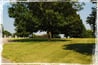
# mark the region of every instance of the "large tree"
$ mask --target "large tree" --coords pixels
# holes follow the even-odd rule
[[[50,38],[53,37],[53,34],[59,34],[59,33],[62,33],[61,31],[63,29],[64,31],[66,31],[66,32],[63,32],[64,35],[67,32],[67,33],[70,32],[72,30],[66,31],[66,29],[63,28],[70,23],[73,22],[73,20],[79,18],[78,20],[74,21],[74,23],[72,23],[72,25],[76,24],[76,23],[80,23],[78,24],[78,27],[75,26],[74,27],[82,29],[83,28],[83,25],[81,27],[82,21],[80,20],[79,16],[77,16],[78,14],[76,13],[78,10],[81,10],[82,8],[81,5],[79,5],[79,3],[70,3],[70,2],[44,2],[44,3],[29,3],[29,6],[28,7],[36,17],[38,17],[40,19],[40,22],[41,24],[40,24],[40,30],[42,30],[42,31],[47,31],[47,33]],[[78,38],[79,36],[77,36],[77,34],[72,33],[73,35],[76,35]],[[81,32],[82,30],[78,34],[80,34],[83,33]],[[78,32],[78,31],[76,31],[75,29],[73,29],[74,31]],[[74,18],[70,18],[70,17],[74,17]],[[69,18],[69,20],[67,18]],[[41,14],[38,14],[41,13]],[[77,7],[77,6],[79,6]],[[71,20],[69,21],[69,20]],[[71,26],[69,25],[69,26]],[[75,16],[75,17],[74,17]],[[80,26],[79,25],[80,25]],[[74,37],[75,37],[75,36]]]
[[[9,8],[9,16],[15,18],[15,24],[14,25],[16,26],[16,31],[17,31],[17,33],[19,36],[28,36],[29,34],[32,34],[33,32],[36,32],[36,31],[40,30],[40,31],[46,31],[48,35],[48,38],[50,38],[53,37],[53,34],[59,34],[59,33],[62,33],[66,35],[68,33],[70,32],[70,34],[67,35],[69,35],[73,37],[80,37],[80,36],[77,36],[77,34],[75,33],[76,36],[73,36],[74,35],[74,33],[71,33],[70,31],[74,30],[73,31],[78,32],[77,30],[78,30],[79,27],[79,30],[83,28],[82,21],[80,20],[79,15],[76,13],[78,10],[83,9],[81,8],[81,5],[79,5],[79,3],[72,3],[72,2],[36,2],[36,3],[35,2],[23,3],[21,2],[21,3],[12,4],[12,6]],[[69,30],[67,31],[66,26],[70,26],[72,30]],[[74,26],[74,23],[75,25],[80,25],[80,26]],[[83,32],[79,32],[78,34]],[[62,32],[64,30],[65,32]],[[66,31],[68,32],[66,33]],[[70,23],[72,23],[70,24]],[[76,27],[74,28],[74,27]],[[81,25],[82,25],[82,26]],[[72,27],[71,27],[72,26]],[[73,26],[74,26],[74,27]],[[72,28],[73,28],[73,29]]]

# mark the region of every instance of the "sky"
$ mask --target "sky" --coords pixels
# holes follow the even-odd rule
[[[2,14],[3,10],[2,5],[3,5],[1,0],[0,1],[0,25],[2,22],[2,18],[3,12]]]
[[[14,19],[9,17],[8,13],[8,9],[9,3],[5,3],[3,7],[3,23],[4,29],[12,33],[16,32],[15,31],[15,28],[13,24],[14,24]],[[92,10],[91,8],[94,6],[96,6],[90,2],[85,2],[85,5],[83,10],[79,11],[79,14],[82,20],[84,25],[85,25],[86,29],[90,29],[90,27],[86,22],[87,15],[88,17]],[[38,33],[39,35],[39,32]],[[45,32],[44,31],[44,33],[45,33]]]
[[[14,23],[14,19],[9,17],[8,10],[8,8],[9,4],[7,3],[5,3],[3,7],[3,25],[4,29],[12,33],[16,32],[15,31],[14,28],[15,30]]]

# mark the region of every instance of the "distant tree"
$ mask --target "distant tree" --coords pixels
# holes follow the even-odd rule
[[[86,22],[90,25],[91,29],[93,32],[92,31],[94,38],[95,36],[96,24],[96,7],[93,7],[92,9],[92,13],[87,17],[87,21]]]
[[[93,30],[86,30],[85,34],[84,32],[84,37],[87,38],[93,38],[92,31]]]
[[[2,30],[3,38],[5,34],[6,36],[7,37],[12,35],[9,31],[5,30]]]

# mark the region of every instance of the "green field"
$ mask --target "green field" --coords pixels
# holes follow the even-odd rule
[[[33,62],[40,62],[47,63],[45,62],[52,63],[75,63],[88,64],[92,63],[92,58],[94,55],[93,51],[95,43],[95,39],[93,38],[71,38],[69,39],[54,39],[50,41],[49,41],[46,39],[25,39],[15,40],[12,42],[11,42],[4,44],[3,53],[2,52],[3,57],[8,59],[13,62],[25,62],[27,63],[30,62],[28,63]]]

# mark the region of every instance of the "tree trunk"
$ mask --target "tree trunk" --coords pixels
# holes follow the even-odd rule
[[[52,33],[51,32],[47,32],[48,40],[51,40],[52,36]]]

